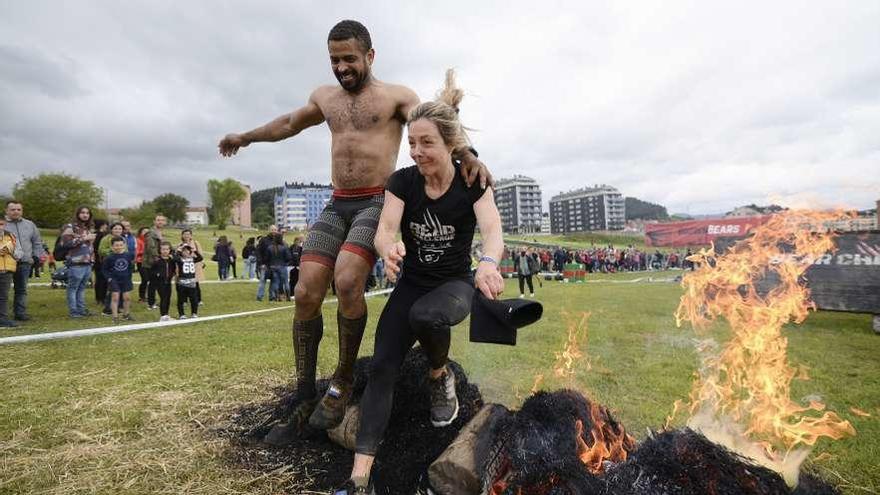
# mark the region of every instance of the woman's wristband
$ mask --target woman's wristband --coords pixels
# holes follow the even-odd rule
[[[497,266],[498,262],[493,258],[489,256],[482,256],[479,260],[479,262],[488,262],[493,264]]]

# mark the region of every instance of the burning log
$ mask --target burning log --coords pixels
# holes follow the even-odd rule
[[[606,463],[621,462],[634,447],[634,441],[606,408],[592,402],[574,390],[560,390],[553,392],[537,392],[526,400],[518,412],[499,421],[493,429],[495,441],[486,458],[484,482],[484,491],[490,495],[515,494],[520,495],[602,493],[601,483],[595,475],[604,471]]]
[[[429,468],[428,475],[431,487],[435,493],[443,495],[479,495],[481,491],[481,457],[478,453],[478,443],[490,437],[495,424],[502,418],[506,418],[510,414],[507,408],[498,404],[487,404],[477,414],[459,433],[457,438]]]

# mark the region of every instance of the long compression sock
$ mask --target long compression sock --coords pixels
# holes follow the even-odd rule
[[[310,399],[316,396],[316,373],[319,344],[323,335],[323,319],[321,315],[311,320],[300,320],[294,319],[292,333],[295,358],[297,389],[299,399]]]
[[[353,383],[354,367],[364,332],[367,320],[367,313],[365,312],[363,316],[355,319],[350,319],[345,317],[337,311],[339,342],[339,359],[337,368],[334,377],[347,383]]]

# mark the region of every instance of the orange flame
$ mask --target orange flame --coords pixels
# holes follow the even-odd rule
[[[580,459],[591,473],[596,474],[603,472],[607,461],[617,463],[627,460],[628,452],[635,448],[635,439],[627,433],[622,425],[612,420],[608,409],[590,401],[590,418],[591,428],[589,438],[593,442],[589,445],[585,439],[584,425],[581,420],[575,420],[577,453]],[[569,314],[562,313],[567,323],[568,335],[562,351],[554,352],[553,376],[567,381],[567,388],[574,388],[574,377],[578,367],[588,370],[592,369],[590,358],[581,348],[586,343],[588,335],[587,322],[591,313],[583,312],[577,322],[572,322]],[[505,460],[500,469],[497,477],[488,489],[488,495],[500,495],[508,489],[511,473],[509,460]],[[558,480],[552,477],[526,489],[518,488],[515,495],[542,495],[550,492]],[[544,382],[545,374],[536,374],[531,393],[534,394]]]
[[[787,340],[780,331],[787,322],[802,323],[814,306],[809,300],[809,290],[802,284],[802,277],[813,261],[834,248],[833,236],[822,227],[840,218],[842,214],[797,211],[774,215],[749,238],[739,242],[722,256],[716,255],[713,248],[703,250],[688,259],[700,264],[700,269],[685,276],[682,282],[684,293],[675,315],[678,325],[687,320],[699,331],[720,316],[728,321],[732,330],[732,338],[720,352],[713,352],[709,343],[698,349],[704,356],[700,373],[693,385],[690,397],[688,425],[699,430],[709,438],[782,473],[791,486],[796,484],[799,466],[817,440],[822,437],[837,439],[856,433],[851,425],[829,410],[818,416],[809,412],[823,412],[824,405],[815,401],[803,407],[790,399],[790,384],[793,378],[806,378],[806,368],[794,368],[787,363]],[[759,282],[778,281],[765,295],[758,290]]]
[[[568,321],[567,327],[568,333],[566,342],[562,351],[554,351],[555,361],[553,368],[554,376],[561,379],[567,379],[567,386],[571,389],[576,371],[576,365],[588,371],[592,368],[590,358],[581,351],[581,343],[586,344],[588,335],[587,328],[587,322],[591,313],[582,311],[580,320],[576,323],[571,321],[569,313],[563,313],[564,318]],[[536,374],[531,392],[533,394],[538,391],[545,378],[544,374]]]
[[[590,432],[593,441],[591,447],[583,440],[584,426],[580,420],[576,420],[578,455],[589,471],[594,474],[604,473],[605,461],[611,461],[617,463],[625,461],[628,456],[628,451],[635,449],[635,440],[631,435],[627,434],[622,425],[608,421],[608,413],[607,409],[591,402],[590,413],[593,426]]]
[[[608,421],[610,415],[607,409],[590,401],[590,412],[592,427],[590,434],[593,443],[589,446],[584,439],[584,425],[579,419],[576,424],[578,452],[580,458],[591,472],[595,474],[603,472],[606,461],[619,462],[626,460],[628,450],[632,450],[635,445],[634,438],[626,432],[622,425]],[[562,351],[553,352],[556,360],[553,366],[553,374],[556,378],[566,380],[568,388],[574,388],[574,377],[578,367],[588,371],[592,369],[590,357],[582,350],[588,339],[588,320],[591,314],[583,311],[578,322],[572,322],[568,314],[563,315],[568,322],[568,335]],[[536,392],[544,379],[543,373],[536,375],[532,393]]]

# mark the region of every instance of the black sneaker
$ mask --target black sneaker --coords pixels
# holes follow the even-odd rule
[[[457,418],[459,410],[459,403],[456,395],[454,375],[447,370],[437,379],[428,379],[429,383],[431,403],[431,422],[433,426],[438,427],[448,426]]]
[[[318,398],[314,398],[300,403],[293,412],[286,423],[279,423],[272,427],[268,434],[263,438],[263,442],[272,446],[281,447],[289,445],[301,438],[309,438],[315,436],[315,432],[309,425],[309,418],[313,412],[318,402]]]
[[[350,479],[342,486],[333,490],[332,495],[374,495],[376,491],[373,491],[371,487],[356,486],[354,482]]]
[[[101,314],[104,316],[112,316],[112,311],[104,310],[102,310]]]
[[[309,425],[314,428],[324,430],[331,429],[339,425],[344,418],[345,413],[353,388],[351,384],[347,384],[341,381],[332,380],[327,391],[318,404],[314,412],[309,419]]]
[[[14,328],[18,327],[18,324],[11,320],[5,319],[4,320],[0,320],[0,328]]]
[[[25,314],[20,314],[22,315],[16,315],[14,318],[14,320],[18,321],[22,321],[22,322],[31,320],[31,318],[29,315]]]

